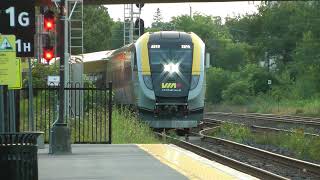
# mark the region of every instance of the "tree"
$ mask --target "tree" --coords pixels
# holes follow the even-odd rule
[[[122,47],[123,45],[123,22],[119,21],[117,21],[112,23],[111,32],[112,36],[111,37],[111,47],[112,49],[116,49]]]
[[[163,20],[163,19],[160,8],[157,8],[157,9],[153,17],[152,29],[153,28],[157,28],[161,27]]]
[[[107,50],[111,48],[111,32],[112,20],[109,15],[108,12],[107,8],[103,6],[85,6],[84,9],[84,49],[85,53],[92,52]]]

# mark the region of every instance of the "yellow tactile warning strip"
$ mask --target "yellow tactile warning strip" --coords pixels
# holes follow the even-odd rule
[[[138,147],[147,152],[163,163],[174,169],[190,179],[195,180],[201,179],[202,180],[226,180],[241,179],[246,180],[257,179],[251,176],[235,170],[219,163],[214,162],[190,152],[171,144],[139,144]]]

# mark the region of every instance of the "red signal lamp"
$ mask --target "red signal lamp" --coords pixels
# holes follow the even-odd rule
[[[50,31],[54,29],[54,20],[52,19],[45,19],[44,22],[44,29],[48,31]]]
[[[54,57],[54,48],[50,47],[52,48],[43,48],[43,58],[49,63]]]
[[[47,31],[52,31],[55,27],[55,21],[54,12],[50,10],[49,9],[46,13],[45,11],[44,18],[44,29]]]

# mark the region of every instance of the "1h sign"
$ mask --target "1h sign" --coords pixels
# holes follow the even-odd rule
[[[16,35],[16,49],[18,57],[34,57],[34,45],[35,23],[35,0],[0,0],[0,34],[9,34]]]

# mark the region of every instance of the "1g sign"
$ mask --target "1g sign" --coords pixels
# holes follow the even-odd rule
[[[0,33],[5,34],[11,34],[16,35],[16,48],[18,57],[34,57],[34,45],[35,23],[35,0],[0,0]]]

